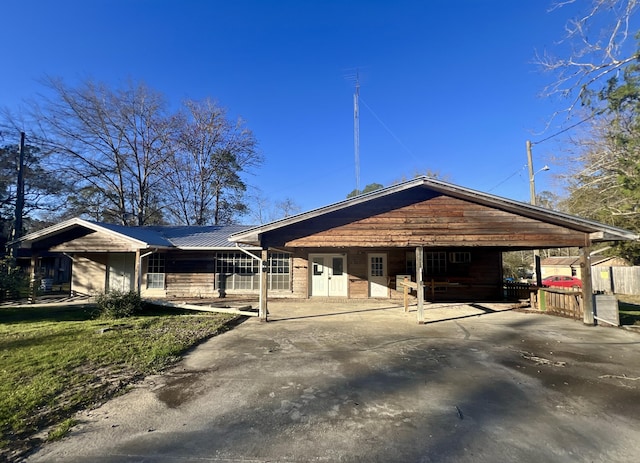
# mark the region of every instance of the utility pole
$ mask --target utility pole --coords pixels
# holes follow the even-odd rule
[[[530,188],[530,202],[532,205],[536,205],[535,188],[535,182],[534,178],[535,176],[533,168],[532,153],[532,144],[530,140],[527,140],[526,143],[527,154],[528,164],[529,180]]]
[[[526,145],[528,165],[529,176],[530,196],[530,204],[536,205],[535,180],[535,175],[533,167],[532,152],[532,144],[530,140],[526,140]],[[536,285],[540,286],[542,281],[541,270],[541,264],[540,253],[539,249],[534,249],[533,253],[534,255],[534,269],[536,277]]]
[[[24,175],[25,141],[25,133],[21,132],[19,151],[19,158],[18,163],[16,199],[15,209],[14,226],[12,234],[12,240],[16,240],[22,236],[23,227],[22,216],[23,218],[24,200]],[[17,245],[12,248],[13,257],[16,257],[17,251]]]

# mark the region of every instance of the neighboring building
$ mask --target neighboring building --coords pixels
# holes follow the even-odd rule
[[[632,232],[523,203],[479,192],[421,176],[406,182],[257,227],[237,226],[213,227],[123,227],[74,219],[23,237],[20,241],[22,248],[30,248],[34,259],[42,252],[63,252],[73,258],[72,290],[88,294],[109,289],[139,289],[144,297],[216,297],[230,293],[260,294],[261,310],[265,308],[267,297],[326,298],[360,299],[401,297],[400,281],[405,276],[426,286],[424,298],[438,300],[499,300],[503,297],[502,252],[513,250],[572,247],[588,247],[595,242],[639,239]],[[423,296],[418,294],[419,307]]]
[[[582,279],[581,258],[576,256],[555,256],[542,259],[540,265],[543,279],[547,277],[556,275],[561,276],[573,276]],[[615,257],[591,256],[591,267],[615,267],[630,266],[629,262],[620,257]]]

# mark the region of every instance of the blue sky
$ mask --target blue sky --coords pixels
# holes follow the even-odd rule
[[[228,109],[231,116],[241,116],[257,137],[266,163],[246,180],[274,201],[290,197],[306,210],[341,200],[355,187],[353,132],[354,70],[360,74],[360,186],[375,182],[386,185],[419,171],[434,170],[459,185],[522,201],[529,199],[525,141],[542,139],[556,131],[557,125],[542,133],[551,114],[564,104],[538,96],[553,76],[541,73],[533,62],[536,50],[553,49],[562,36],[564,24],[577,6],[548,13],[552,0],[297,1],[98,0],[3,0],[0,6],[0,46],[3,68],[0,74],[0,105],[13,108],[42,90],[36,81],[45,74],[62,77],[70,84],[87,77],[117,85],[128,79],[142,80],[177,105],[182,99],[211,97]],[[562,143],[557,139],[534,146],[534,164],[537,171],[555,155],[562,155]],[[536,174],[536,190],[561,191],[552,174],[561,167],[552,165],[552,171]]]

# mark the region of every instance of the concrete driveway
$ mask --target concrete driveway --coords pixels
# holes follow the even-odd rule
[[[427,310],[428,324],[417,325],[415,311],[405,315],[403,308],[384,302],[365,304],[301,304],[288,302],[270,304],[271,323],[261,323],[254,318],[198,347],[168,373],[147,378],[127,394],[78,415],[79,423],[65,440],[45,446],[27,460],[31,462],[495,462],[636,462],[640,451],[640,334],[614,328],[586,327],[580,322],[544,315],[501,310],[506,306],[439,305]]]

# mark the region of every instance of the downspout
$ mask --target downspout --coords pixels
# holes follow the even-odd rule
[[[253,259],[258,261],[259,265],[260,278],[259,283],[259,308],[264,307],[263,294],[263,283],[262,272],[266,270],[262,268],[263,261],[262,263],[262,258],[259,257],[245,249],[241,248],[237,242],[235,244],[236,249],[251,257]],[[266,314],[259,314],[261,320],[266,320]]]
[[[140,255],[138,260],[137,289],[138,295],[142,294],[141,293],[141,289],[142,267],[142,259],[157,252],[158,252],[158,248],[156,248],[144,254]]]
[[[609,246],[593,251],[589,254],[592,256],[601,253],[608,250],[612,248],[612,246]]]

